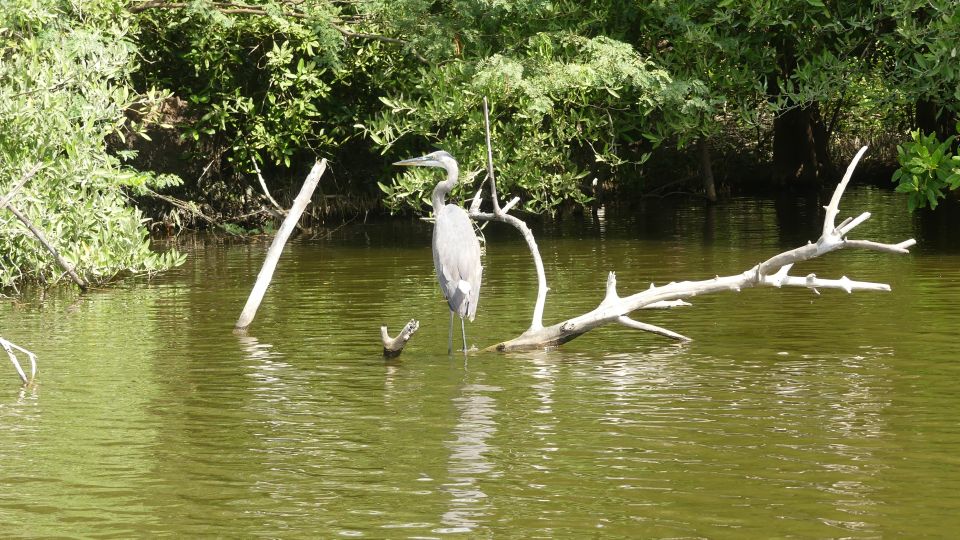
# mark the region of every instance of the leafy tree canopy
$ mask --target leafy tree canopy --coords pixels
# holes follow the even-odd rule
[[[77,4],[46,1],[7,1],[0,12],[0,188],[5,193],[29,171],[38,170],[11,203],[42,231],[88,281],[105,281],[122,272],[147,273],[163,270],[183,261],[177,252],[161,253],[151,252],[141,213],[129,204],[128,193],[174,183],[176,179],[137,172],[123,165],[119,156],[111,155],[106,148],[107,137],[122,136],[126,110],[146,107],[157,96],[132,93],[128,82],[135,50],[128,38],[129,29],[119,3],[107,0]],[[52,282],[60,279],[62,271],[20,221],[5,209],[0,211],[0,287],[14,286],[23,278]]]

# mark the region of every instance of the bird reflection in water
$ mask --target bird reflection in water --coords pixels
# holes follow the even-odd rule
[[[498,478],[499,474],[486,456],[493,448],[486,441],[497,432],[495,419],[497,401],[490,393],[501,391],[500,387],[475,384],[468,384],[463,388],[461,396],[452,400],[459,413],[458,421],[453,431],[454,439],[448,443],[451,453],[448,464],[450,481],[442,487],[451,494],[450,506],[440,519],[444,526],[434,531],[440,533],[472,532],[481,522],[486,522],[492,508],[479,481],[484,478]]]

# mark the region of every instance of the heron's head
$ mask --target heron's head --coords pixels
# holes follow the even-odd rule
[[[456,165],[456,161],[448,152],[440,150],[423,156],[404,160],[393,163],[393,165],[406,166],[438,167],[448,169],[450,164]]]

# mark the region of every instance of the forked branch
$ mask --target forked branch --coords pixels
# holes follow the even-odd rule
[[[412,336],[419,328],[419,322],[415,319],[411,319],[404,327],[396,337],[389,337],[387,326],[381,326],[380,328],[383,347],[383,356],[386,358],[394,358],[400,355],[406,344]]]
[[[489,214],[479,212],[479,192],[469,213],[473,219],[509,223],[518,228],[527,240],[538,272],[539,291],[530,327],[518,337],[498,344],[490,348],[502,351],[551,347],[563,344],[595,328],[611,323],[616,323],[635,329],[650,332],[682,342],[690,339],[678,333],[630,318],[628,314],[641,309],[666,308],[691,305],[684,300],[699,295],[725,291],[737,291],[752,287],[806,287],[818,294],[820,289],[839,289],[850,293],[854,291],[890,291],[888,284],[853,280],[844,275],[838,279],[818,278],[814,273],[803,276],[789,275],[793,265],[840,249],[864,249],[889,253],[906,253],[916,242],[912,239],[893,244],[864,240],[847,239],[847,235],[871,216],[866,212],[836,224],[840,200],[866,147],[861,148],[851,162],[827,206],[821,235],[816,242],[777,254],[739,274],[697,281],[673,282],[659,286],[653,284],[646,290],[622,298],[617,292],[615,273],[608,275],[605,298],[592,311],[546,327],[542,323],[543,307],[548,290],[538,249],[529,228],[518,218],[508,215],[497,203],[490,146],[489,123],[487,119],[488,168],[494,212]],[[489,115],[484,101],[485,119]]]
[[[509,224],[518,229],[527,243],[533,257],[538,279],[538,293],[534,308],[530,330],[543,328],[543,315],[548,288],[543,263],[533,234],[525,222],[513,216],[508,214],[509,210],[519,202],[519,197],[514,198],[501,208],[498,197],[493,163],[491,138],[488,103],[486,98],[483,99],[487,152],[487,178],[489,182],[493,213],[479,212],[482,190],[477,192],[470,209],[469,214],[471,218],[480,221],[495,221]]]
[[[37,369],[36,355],[32,352],[13,343],[1,337],[0,338],[0,345],[5,351],[18,374],[24,384],[29,384],[35,377]],[[14,350],[24,353],[30,361],[30,375],[28,377],[21,366],[16,354]]]

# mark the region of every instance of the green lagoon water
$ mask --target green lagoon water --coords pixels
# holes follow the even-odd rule
[[[433,276],[429,224],[411,220],[353,224],[318,239],[296,239],[288,247],[248,337],[230,333],[270,242],[188,237],[179,246],[190,255],[185,266],[151,281],[136,279],[84,295],[63,291],[0,303],[0,335],[37,352],[41,368],[35,385],[21,388],[11,365],[0,366],[0,536],[86,538],[176,537],[309,538],[801,538],[954,537],[960,529],[960,242],[955,209],[920,218],[906,214],[901,198],[875,189],[858,189],[844,198],[840,218],[869,209],[875,216],[853,236],[891,242],[915,236],[920,243],[910,256],[844,251],[797,266],[794,273],[888,282],[891,293],[760,289],[694,298],[690,308],[636,313],[636,317],[695,338],[684,346],[621,327],[604,327],[552,351],[446,355],[447,311]],[[551,288],[544,317],[549,324],[591,309],[601,300],[607,271],[616,270],[621,294],[665,282],[739,273],[773,254],[815,239],[820,229],[819,200],[790,202],[738,199],[710,208],[694,201],[659,201],[600,215],[534,224]],[[469,342],[480,349],[521,333],[529,322],[537,285],[531,259],[519,235],[500,224],[487,226],[484,282],[477,320],[467,326]],[[386,362],[381,355],[378,326],[386,323],[393,333],[414,316],[423,324],[400,358]]]

